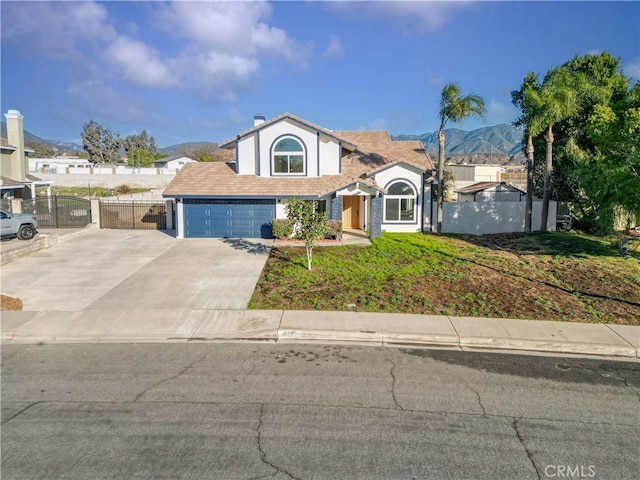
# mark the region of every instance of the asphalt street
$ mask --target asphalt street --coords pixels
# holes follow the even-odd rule
[[[360,347],[263,344],[189,344],[4,345],[2,349],[2,479],[198,478],[353,479],[446,479],[637,478],[640,468],[638,449],[640,442],[640,364],[589,359],[492,354],[449,351]]]

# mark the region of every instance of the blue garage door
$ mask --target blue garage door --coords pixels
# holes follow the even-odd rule
[[[185,228],[185,237],[194,238],[272,238],[271,222],[275,215],[275,200],[239,200],[185,199],[184,204]]]

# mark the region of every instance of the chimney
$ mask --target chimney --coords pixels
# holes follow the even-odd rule
[[[265,123],[265,116],[261,114],[258,114],[254,116],[254,127],[258,126],[264,123]]]
[[[8,170],[3,172],[3,175],[18,181],[24,181],[28,172],[28,161],[25,157],[24,148],[23,117],[18,110],[9,110],[5,115],[7,128],[7,143],[16,149],[11,155],[11,161]],[[3,169],[8,166],[3,165]]]

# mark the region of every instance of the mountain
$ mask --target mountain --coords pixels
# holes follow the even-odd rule
[[[180,152],[185,153],[184,152],[218,150],[218,144],[210,142],[187,142],[179,144],[165,147],[157,149],[162,153],[169,156],[173,156],[179,154]]]
[[[59,153],[68,152],[72,152],[77,153],[83,151],[83,147],[82,146],[72,142],[65,142],[57,140],[50,140],[44,139],[24,130],[24,140],[26,145],[37,143],[53,147],[55,147]],[[6,130],[6,122],[0,122],[0,135],[5,139],[7,135]]]
[[[445,129],[446,140],[445,145],[447,160],[452,163],[509,164],[525,164],[525,158],[522,152],[522,131],[512,126],[504,124],[467,131],[455,128]],[[189,142],[165,147],[159,149],[161,153],[170,156],[182,153],[207,151],[213,154],[218,150],[217,144],[210,142]],[[55,147],[59,153],[68,152],[78,153],[83,151],[83,147],[75,143],[44,139],[24,130],[25,144],[38,143]],[[420,140],[434,160],[438,155],[437,132],[427,132],[420,135],[401,135],[391,136],[395,140]],[[6,139],[6,122],[0,122],[0,134]]]
[[[522,149],[523,132],[515,127],[505,124],[481,128],[470,131],[466,131],[455,128],[445,129],[445,150],[448,160],[457,163],[463,161],[470,163],[524,163],[524,156]],[[395,140],[420,140],[429,154],[435,158],[438,152],[438,145],[437,132],[427,132],[420,135],[403,135],[391,136]]]

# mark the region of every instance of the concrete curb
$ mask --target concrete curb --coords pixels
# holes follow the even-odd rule
[[[403,348],[423,348],[579,355],[614,357],[629,360],[640,361],[640,327],[611,325],[500,319],[468,318],[439,316],[345,312],[245,310],[173,310],[95,311],[85,310],[70,312],[3,312],[0,340],[5,344],[71,343],[130,343],[249,342],[364,345]]]

